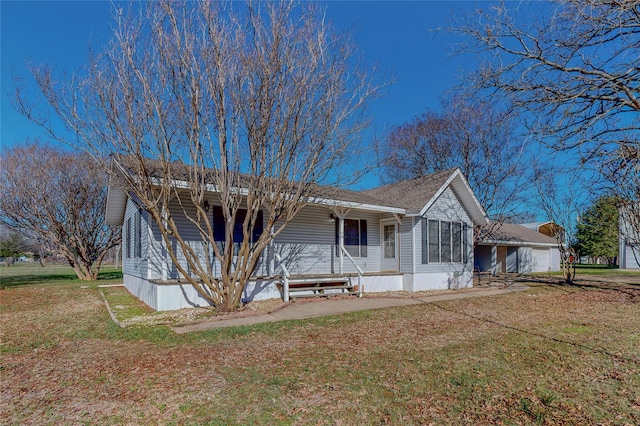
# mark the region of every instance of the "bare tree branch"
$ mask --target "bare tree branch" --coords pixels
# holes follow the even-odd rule
[[[36,143],[31,143],[3,152],[0,161],[0,222],[26,238],[35,240],[50,252],[63,256],[73,268],[79,278],[85,280],[96,280],[103,258],[111,248],[120,244],[120,228],[106,226],[104,216],[106,196],[107,175],[95,165],[90,156],[59,151],[49,146]]]
[[[601,174],[610,185],[607,189],[626,201],[632,220],[640,216],[638,182],[640,171],[640,146],[637,135],[640,130],[640,57],[636,53],[640,44],[640,1],[592,0],[559,0],[545,3],[543,8],[529,8],[537,2],[503,2],[487,11],[482,11],[452,29],[468,37],[470,44],[461,48],[482,54],[483,62],[480,70],[471,81],[476,91],[509,101],[523,118],[531,135],[556,151],[567,151],[577,154],[582,164]]]
[[[524,143],[516,134],[513,122],[507,114],[497,110],[495,106],[484,102],[454,97],[443,102],[442,113],[428,112],[408,123],[393,128],[379,148],[379,154],[383,168],[383,180],[392,181],[410,178],[458,167],[465,174],[474,193],[493,220],[489,226],[474,232],[474,243],[479,243],[500,223],[516,214],[523,183],[526,179],[525,166],[522,161]]]
[[[223,309],[235,309],[264,249],[306,204],[320,184],[335,184],[352,175],[346,166],[356,151],[359,132],[366,124],[364,109],[379,89],[352,65],[353,46],[326,25],[315,5],[286,2],[233,3],[209,2],[188,3],[162,2],[147,3],[141,16],[116,13],[117,25],[110,49],[92,59],[85,78],[68,81],[70,88],[57,84],[46,69],[34,72],[44,96],[60,120],[82,137],[83,147],[97,155],[115,153],[124,187],[158,226],[164,243],[177,269],[209,302]],[[224,245],[215,240],[211,214],[204,207],[204,200],[221,207],[225,225]],[[199,244],[188,241],[176,218],[185,218],[199,232]],[[52,122],[40,119],[18,94],[21,112],[55,133]],[[234,223],[242,221],[242,241],[234,240]],[[253,236],[261,211],[264,216],[262,234]],[[211,267],[215,260],[220,266],[220,275],[213,275]]]

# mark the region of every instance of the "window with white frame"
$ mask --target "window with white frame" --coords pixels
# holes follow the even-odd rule
[[[422,259],[422,264],[433,263],[467,263],[467,247],[468,242],[467,233],[468,228],[466,223],[435,220],[423,218],[422,223],[422,238],[423,242],[422,246],[423,250]]]

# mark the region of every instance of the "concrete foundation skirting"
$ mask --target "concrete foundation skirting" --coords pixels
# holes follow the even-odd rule
[[[365,293],[376,293],[404,291],[454,290],[471,287],[472,283],[471,273],[451,273],[432,272],[428,273],[405,274],[397,273],[384,273],[378,274],[369,273],[360,278]],[[207,307],[211,306],[207,300],[201,296],[191,284],[173,281],[157,281],[145,279],[126,274],[123,276],[124,284],[128,291],[155,310],[164,311],[195,307]],[[267,279],[258,279],[249,283],[243,293],[242,302],[247,303],[253,301],[282,298],[283,296],[277,285],[281,280]],[[351,280],[352,284],[357,284],[357,278],[352,275]]]

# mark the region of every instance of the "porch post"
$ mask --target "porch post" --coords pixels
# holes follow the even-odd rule
[[[167,281],[169,277],[169,270],[168,249],[164,238],[161,238],[161,278],[163,281]],[[168,207],[164,206],[161,213],[163,220],[166,220],[168,216],[167,213],[167,208]]]
[[[344,219],[341,214],[339,217],[338,215],[339,221],[339,273],[343,275],[344,255],[343,249],[344,247]]]
[[[339,273],[342,274],[344,273],[344,255],[343,251],[344,247],[344,219],[349,213],[350,209],[333,208],[333,212],[338,219],[338,246],[339,266]]]
[[[492,244],[491,249],[491,266],[490,270],[492,275],[497,275],[497,246]]]

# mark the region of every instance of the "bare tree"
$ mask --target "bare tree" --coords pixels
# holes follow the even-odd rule
[[[107,175],[96,166],[89,155],[64,152],[39,143],[29,143],[3,152],[0,161],[0,222],[27,239],[33,239],[50,252],[64,257],[73,268],[80,280],[96,280],[104,257],[110,248],[120,243],[120,227],[110,227],[105,224],[104,214],[106,195]]]
[[[545,215],[554,225],[552,230],[553,236],[556,240],[560,256],[560,266],[565,282],[569,284],[574,281],[576,271],[575,267],[579,255],[575,250],[577,241],[576,230],[577,219],[587,204],[590,195],[588,186],[584,185],[576,171],[565,170],[561,172],[547,164],[535,163],[532,166],[535,172],[532,184],[533,192],[532,197]]]
[[[637,187],[640,170],[640,145],[636,136],[640,126],[640,56],[635,53],[640,43],[640,1],[581,0],[560,0],[545,3],[543,8],[529,6],[538,2],[503,2],[479,13],[454,29],[473,40],[468,48],[482,54],[483,62],[475,80],[475,89],[511,103],[524,119],[531,134],[554,150],[576,152],[584,165],[604,174],[616,194],[627,198],[630,206],[640,206]],[[629,213],[640,217],[640,209],[633,207]]]
[[[409,122],[392,129],[379,150],[383,168],[382,181],[393,181],[415,177],[457,167],[464,173],[478,200],[493,220],[490,225],[476,230],[473,240],[476,244],[484,239],[495,227],[515,214],[520,201],[521,183],[526,179],[522,159],[524,145],[523,140],[517,136],[513,122],[507,114],[498,110],[494,105],[484,102],[454,97],[442,102],[442,113],[429,111]]]
[[[345,165],[355,151],[359,131],[365,125],[364,108],[377,91],[366,76],[356,70],[352,58],[353,49],[346,39],[328,27],[316,5],[287,2],[230,3],[210,2],[185,3],[149,2],[140,16],[117,14],[118,22],[110,49],[92,60],[85,79],[68,80],[66,85],[57,85],[49,68],[34,70],[41,90],[58,117],[87,143],[84,148],[97,154],[116,153],[114,167],[124,188],[158,226],[169,255],[179,272],[198,290],[199,294],[220,309],[233,310],[237,305],[263,251],[319,189],[319,184],[336,184],[347,177]],[[60,138],[52,122],[34,112],[23,93],[17,91],[17,108]],[[205,209],[210,196],[224,218],[224,244],[217,244],[211,214]],[[177,217],[186,218],[198,231],[201,245],[196,250],[177,225]],[[220,275],[213,274],[214,259],[220,266]],[[234,236],[234,226],[239,220],[242,231]],[[256,233],[258,221],[263,220],[262,232]],[[170,205],[172,201],[179,204],[179,211]],[[178,261],[178,250],[185,260]]]

